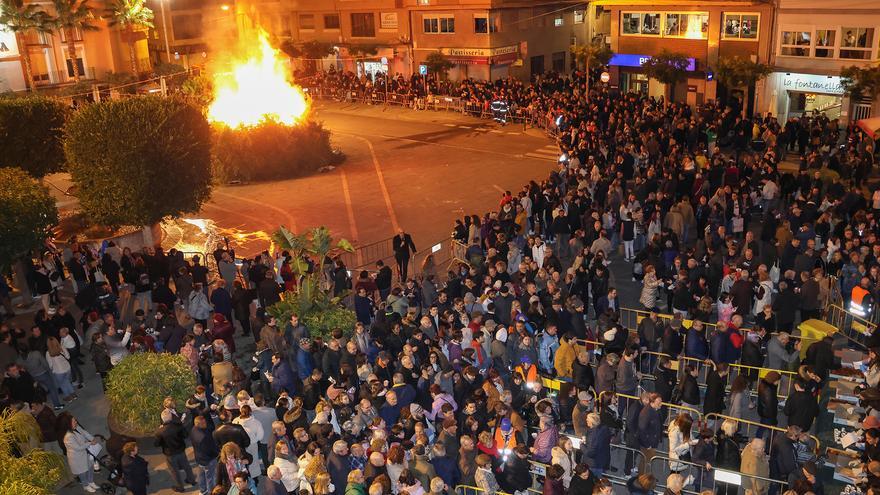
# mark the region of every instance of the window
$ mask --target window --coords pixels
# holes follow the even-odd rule
[[[351,13],[352,35],[354,37],[375,37],[375,17],[373,13]]]
[[[172,23],[173,40],[179,40],[202,38],[202,16],[199,14],[188,14],[186,15],[176,15],[172,16]]]
[[[315,30],[315,16],[312,14],[299,14],[299,26],[300,30]]]
[[[581,10],[575,10],[573,14],[573,23],[576,24],[580,24],[584,23],[585,17],[585,11]]]
[[[791,56],[806,57],[810,55],[811,36],[811,32],[795,31],[783,31],[781,42],[782,46],[781,53],[782,55]]]
[[[338,14],[326,14],[323,16],[324,26],[324,30],[336,30],[340,29],[340,20]]]
[[[564,21],[562,15],[557,15],[554,19],[554,27],[560,27],[564,25]]]
[[[87,77],[82,57],[76,58],[76,62],[78,70],[78,74],[83,77]],[[66,58],[67,73],[70,78],[74,77],[73,65],[71,60]]]
[[[82,31],[78,28],[72,30],[72,37],[73,41],[83,41],[83,36]],[[61,29],[60,32],[61,42],[64,43],[68,42],[67,37],[70,31],[67,29]]]
[[[834,58],[834,48],[837,31],[832,29],[825,29],[823,30],[816,30],[815,41],[815,57],[824,58]]]
[[[566,52],[562,51],[563,52],[556,52],[552,53],[552,57],[551,62],[553,71],[561,73],[565,72],[565,66]]]
[[[723,39],[736,39],[755,40],[758,38],[759,14],[741,14],[725,13],[723,25],[724,26],[723,33]]]
[[[285,37],[291,37],[291,31],[290,22],[291,20],[289,15],[280,15],[280,28],[279,35]]]
[[[659,13],[623,13],[622,18],[622,34],[660,35],[660,22],[661,17]]]
[[[476,14],[474,17],[474,32],[479,34],[494,33],[498,32],[497,18],[498,17],[486,14]]]
[[[455,20],[453,15],[435,15],[433,16],[423,16],[423,23],[424,33],[443,34],[451,34],[455,32]]]
[[[693,39],[706,39],[708,32],[708,14],[702,13],[666,13],[665,22],[664,36],[671,37],[681,37]]]
[[[870,59],[873,45],[873,40],[874,28],[843,27],[841,30],[841,43],[840,58],[857,59]]]

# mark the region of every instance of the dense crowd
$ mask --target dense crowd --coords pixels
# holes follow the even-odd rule
[[[40,424],[46,448],[64,449],[72,472],[88,492],[95,492],[92,457],[104,447],[120,462],[125,487],[137,495],[149,492],[149,467],[134,444],[91,435],[64,409],[86,378],[82,366],[88,357],[101,379],[130,352],[166,352],[183,354],[200,384],[184,405],[166,400],[155,442],[166,458],[176,492],[191,484],[205,494],[421,495],[450,493],[460,486],[521,495],[535,486],[546,495],[611,494],[613,479],[634,494],[699,492],[738,493],[739,488],[713,479],[715,468],[743,472],[743,484],[756,495],[824,493],[811,432],[820,413],[818,398],[837,364],[830,337],[812,343],[802,354],[795,323],[821,316],[829,301],[859,285],[877,295],[880,194],[867,203],[861,187],[874,167],[874,144],[854,127],[843,129],[820,114],[778,122],[772,115],[743,118],[738,104],[707,103],[696,107],[596,89],[586,98],[582,76],[549,74],[526,84],[514,81],[444,83],[447,91],[482,105],[500,98],[553,119],[563,159],[546,179],[502,195],[497,210],[457,221],[452,235],[467,247],[466,261],[442,276],[410,277],[401,269],[414,246],[404,233],[396,244],[398,273],[383,264],[352,279],[357,325],[314,336],[297,315],[279,322],[264,311],[297,283],[286,252],[241,259],[223,246],[212,253],[214,272],[200,259],[153,247],[138,251],[70,242],[61,250],[50,244],[28,278],[42,304],[30,329],[3,323],[0,362],[6,372],[1,391],[8,407],[29,408]],[[877,336],[868,338],[864,440],[865,488],[880,487],[880,363]],[[616,263],[641,284],[637,300],[622,301],[610,275]],[[311,260],[338,293],[348,286],[347,270],[340,261]],[[367,87],[376,83],[340,73],[324,75],[327,87]],[[620,308],[639,304],[648,312],[635,329],[623,328]],[[763,428],[750,434],[736,420],[698,421],[711,413],[742,419],[755,413]],[[80,319],[73,317],[57,294],[71,283]],[[799,152],[801,164],[794,173],[779,170],[790,149]],[[418,79],[394,78],[397,91],[417,91]],[[651,461],[657,454],[667,463],[660,480]],[[786,395],[779,383],[795,372]],[[758,375],[736,365],[770,369]],[[623,467],[611,461],[625,451]]]

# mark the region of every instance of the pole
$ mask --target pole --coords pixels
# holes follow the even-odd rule
[[[167,25],[167,20],[165,10],[165,4],[166,0],[159,0],[161,7],[161,11],[163,30],[163,34],[165,45],[167,63],[171,63],[170,47],[169,43]]]

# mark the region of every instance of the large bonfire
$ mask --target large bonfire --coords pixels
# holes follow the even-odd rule
[[[257,41],[249,46],[256,46],[243,56],[232,56],[229,62],[230,71],[217,71],[213,77],[215,98],[208,110],[208,117],[210,121],[234,128],[255,126],[267,120],[291,126],[301,123],[307,116],[309,104],[301,88],[290,81],[290,70],[284,58],[271,45],[265,31],[260,30],[256,33]]]

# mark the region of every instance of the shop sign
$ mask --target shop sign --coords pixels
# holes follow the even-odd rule
[[[614,54],[608,64],[613,66],[634,67],[641,67],[646,62],[652,58],[650,55],[629,54]],[[696,62],[695,58],[690,58],[689,56],[688,61],[687,71],[696,71]]]
[[[811,92],[840,95],[843,95],[845,91],[841,84],[840,76],[827,76],[810,74],[788,73],[784,73],[782,79],[782,86],[784,90],[789,91]]]
[[[398,14],[395,12],[384,12],[380,14],[380,29],[398,29]]]
[[[695,85],[688,85],[687,90],[688,88],[688,92],[697,92],[697,86]]]
[[[512,45],[496,48],[444,48],[440,51],[445,55],[453,57],[488,57],[501,55],[514,54],[518,52],[518,45]]]

